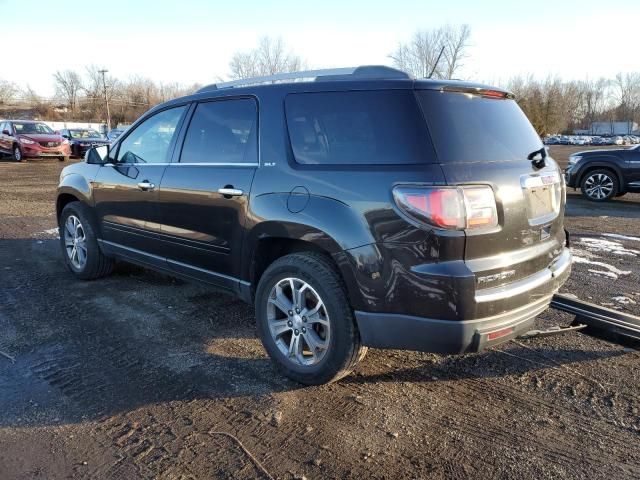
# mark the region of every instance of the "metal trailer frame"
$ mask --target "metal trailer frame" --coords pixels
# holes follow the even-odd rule
[[[627,347],[640,350],[640,317],[601,306],[581,300],[574,296],[555,294],[549,307],[575,315],[573,322],[569,325],[564,327],[555,326],[545,330],[531,330],[518,338],[530,338],[555,335],[575,331]]]
[[[550,306],[555,309],[574,314],[575,318],[572,324],[574,330],[579,329],[582,333],[635,349],[640,349],[640,317],[583,301],[571,296],[556,294],[553,298]]]

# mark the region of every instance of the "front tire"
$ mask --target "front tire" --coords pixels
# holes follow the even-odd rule
[[[13,160],[17,162],[22,162],[24,159],[22,152],[19,146],[17,144],[13,146]]]
[[[89,208],[80,202],[75,201],[65,205],[59,220],[59,230],[61,246],[65,263],[71,272],[81,279],[90,280],[101,278],[111,273],[113,269],[114,261],[103,254],[98,246],[96,232],[92,223]]]
[[[615,197],[618,193],[619,187],[617,177],[613,172],[607,169],[597,169],[587,173],[582,180],[581,185],[581,193],[589,200],[597,202],[603,202]]]
[[[366,347],[362,346],[360,337],[342,279],[330,260],[322,254],[309,252],[292,254],[282,257],[269,266],[260,279],[256,294],[256,318],[258,331],[263,344],[272,359],[285,376],[301,384],[315,385],[333,382],[349,374],[366,353]]]

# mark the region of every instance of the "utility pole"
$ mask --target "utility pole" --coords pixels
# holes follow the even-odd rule
[[[98,72],[102,74],[104,96],[106,108],[107,122],[107,131],[111,130],[111,121],[110,114],[109,103],[106,84],[105,75],[108,71],[109,70],[103,69],[98,71]]]

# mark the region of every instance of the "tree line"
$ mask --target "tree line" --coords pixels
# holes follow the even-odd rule
[[[520,105],[540,135],[563,133],[571,133],[575,130],[585,130],[589,131],[593,122],[635,122],[640,124],[640,72],[630,72],[628,73],[619,73],[613,78],[604,78],[564,81],[557,77],[550,77],[540,80],[530,76],[511,79],[506,87],[514,93]]]
[[[22,88],[13,83],[0,79],[0,105],[6,113],[9,106],[28,110],[42,118],[85,121],[106,121],[105,94],[109,102],[112,125],[131,122],[152,106],[170,99],[197,91],[200,85],[183,85],[176,83],[162,83],[140,76],[121,79],[106,75],[95,65],[89,65],[83,71],[67,70],[55,72],[52,79],[56,94],[53,98],[44,98],[27,85]],[[539,134],[562,133],[578,128],[587,130],[594,121],[634,121],[640,123],[640,72],[618,73],[614,78],[604,78],[566,81],[552,76],[545,79],[523,76],[511,79],[503,86],[512,91]],[[417,78],[457,78],[469,55],[471,28],[467,25],[447,25],[441,27],[416,31],[408,41],[399,43],[388,56],[391,64]],[[228,78],[239,79],[307,69],[307,60],[289,49],[281,38],[262,37],[254,49],[234,52],[230,60]]]

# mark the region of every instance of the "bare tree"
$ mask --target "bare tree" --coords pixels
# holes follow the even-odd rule
[[[0,79],[0,104],[5,104],[9,103],[14,100],[17,95],[19,91],[18,87],[15,83]]]
[[[452,79],[462,66],[463,59],[467,58],[467,50],[469,46],[469,41],[471,34],[470,25],[464,24],[459,26],[454,26],[448,25],[443,29],[444,57],[446,64],[445,78]]]
[[[617,109],[617,119],[620,121],[630,121],[638,118],[640,111],[640,72],[632,72],[628,73],[618,73],[615,78],[614,82],[615,88],[615,98],[618,104]]]
[[[249,51],[241,52],[236,52],[233,56],[229,64],[231,78],[238,79],[296,71],[303,69],[305,64],[302,58],[287,50],[286,46],[281,38],[273,39],[269,37],[263,37],[256,48]]]
[[[389,55],[396,67],[409,73],[418,79],[431,76],[435,78],[453,78],[462,65],[462,61],[467,55],[471,31],[468,25],[453,26],[448,25],[439,28],[415,32],[409,43],[399,43],[395,51]]]
[[[64,71],[57,71],[54,76],[56,91],[56,95],[60,97],[68,106],[71,111],[76,112],[78,104],[78,99],[83,87],[81,77],[77,72],[70,70],[66,70]]]
[[[600,119],[607,106],[609,94],[608,90],[611,82],[603,77],[596,80],[589,79],[578,82],[578,87],[581,92],[581,101],[576,113],[581,119],[583,129],[590,129],[592,123]]]

